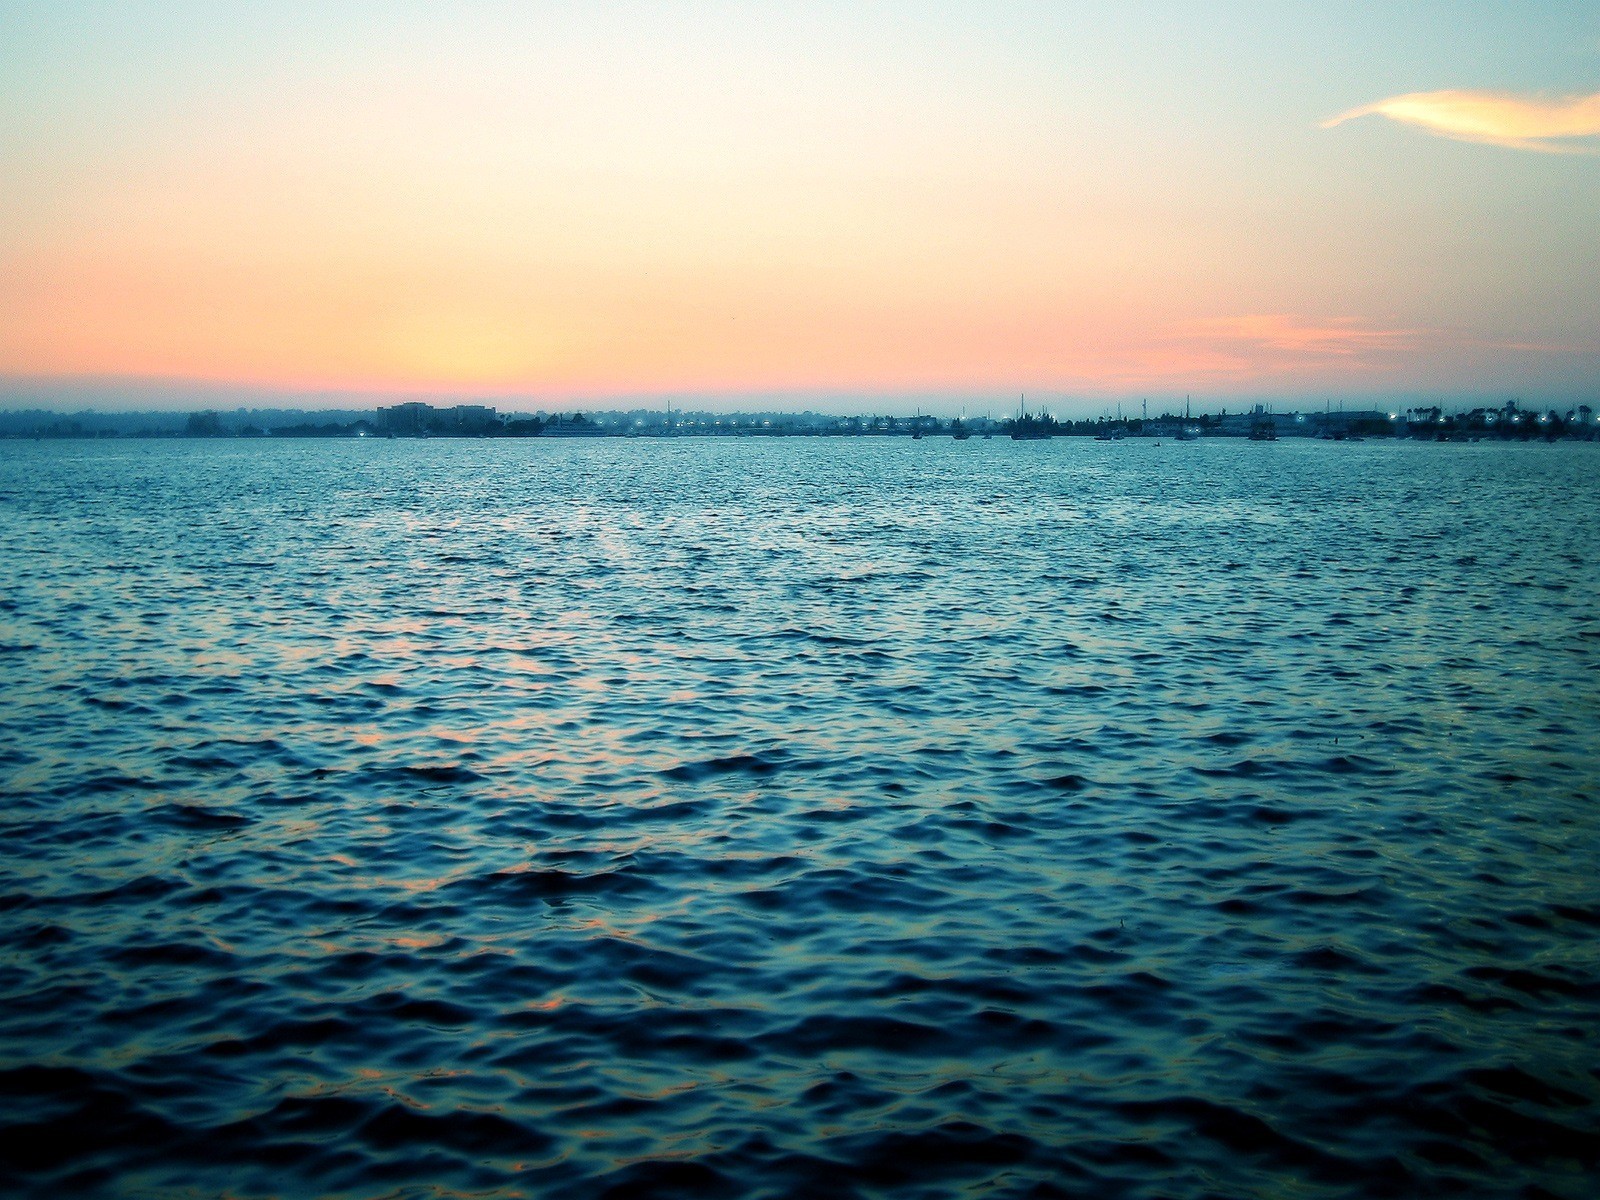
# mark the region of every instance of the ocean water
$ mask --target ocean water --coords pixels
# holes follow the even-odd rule
[[[0,1193],[22,1197],[1312,1197],[1593,1195],[1600,1156],[1600,457],[1593,445],[726,440],[0,443]]]

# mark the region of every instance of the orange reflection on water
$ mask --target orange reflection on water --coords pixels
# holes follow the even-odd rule
[[[461,878],[463,873],[458,873],[453,875],[449,875],[413,880],[404,880],[392,881],[391,885],[399,888],[404,891],[415,894],[431,892],[452,883]]]
[[[575,930],[598,930],[613,938],[649,949],[655,948],[648,942],[635,934],[622,930],[602,917],[594,917],[573,922],[571,928]]]
[[[378,1089],[390,1099],[416,1110],[426,1110],[433,1107],[391,1086],[385,1085]]]
[[[422,949],[438,947],[450,939],[445,935],[438,934],[421,936],[411,935],[398,935],[383,939],[389,944],[399,948],[414,949]]]

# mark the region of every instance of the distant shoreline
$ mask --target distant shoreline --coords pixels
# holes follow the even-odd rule
[[[1591,441],[1600,439],[1600,419],[1589,404],[1560,411],[1521,408],[1515,403],[1447,415],[1438,407],[1390,411],[1274,413],[1259,405],[1251,412],[1085,420],[1056,419],[1045,413],[1021,414],[1013,418],[943,418],[931,416],[831,416],[812,413],[679,413],[652,411],[502,415],[486,405],[441,407],[415,402],[369,411],[239,410],[235,411],[64,413],[42,410],[0,411],[0,440],[151,438],[164,439],[393,439],[775,437],[926,438],[1042,440],[1057,437],[1190,441],[1204,438],[1358,440],[1374,438],[1438,441]]]

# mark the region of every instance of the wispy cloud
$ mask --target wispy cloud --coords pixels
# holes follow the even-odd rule
[[[1447,90],[1400,95],[1362,106],[1322,122],[1322,128],[1331,128],[1360,117],[1376,114],[1447,138],[1550,153],[1600,154],[1600,144],[1569,140],[1600,137],[1600,94],[1546,98],[1476,90]]]
[[[1316,321],[1308,321],[1284,314],[1262,314],[1197,320],[1186,324],[1182,331],[1190,337],[1206,341],[1241,344],[1267,350],[1322,357],[1357,357],[1373,350],[1401,348],[1415,331],[1369,328],[1353,318],[1332,318]]]
[[[1130,376],[1121,382],[1131,385],[1176,377],[1215,384],[1249,385],[1271,381],[1286,384],[1381,376],[1402,367],[1431,335],[1427,330],[1375,327],[1355,317],[1306,317],[1280,313],[1235,315],[1186,320],[1170,326],[1149,349],[1145,363],[1147,379]]]

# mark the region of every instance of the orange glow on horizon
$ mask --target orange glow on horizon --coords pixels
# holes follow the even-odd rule
[[[45,9],[0,51],[1,138],[8,184],[0,193],[0,389],[62,394],[143,383],[281,393],[500,398],[543,406],[657,396],[1006,396],[1024,390],[1092,397],[1163,391],[1310,392],[1341,386],[1435,390],[1495,377],[1527,390],[1583,391],[1594,371],[1578,354],[1507,348],[1585,345],[1595,324],[1593,202],[1578,157],[1477,155],[1443,188],[1437,163],[1380,139],[1325,133],[1314,119],[1386,88],[1376,67],[1340,81],[1249,49],[1259,24],[1200,55],[1228,14],[1173,14],[1188,33],[1156,48],[1136,17],[1093,6],[1039,6],[1028,19],[987,6],[693,10],[462,5],[426,18],[352,7],[319,15]],[[1574,149],[1600,135],[1600,93],[1552,97],[1459,89],[1392,96],[1325,122],[1377,114],[1443,135],[1530,149]]]
[[[1214,275],[1228,253],[1219,233],[1150,201],[1127,205],[1044,181],[1015,195],[998,195],[966,169],[930,181],[896,177],[829,188],[787,171],[729,182],[715,163],[670,169],[643,201],[635,181],[511,160],[463,188],[448,171],[457,150],[437,131],[350,170],[343,140],[311,153],[267,124],[256,142],[209,145],[201,157],[142,165],[116,190],[83,197],[72,221],[0,257],[14,283],[0,292],[0,377],[167,380],[294,392],[589,399],[656,394],[1003,392],[1029,387],[1093,393],[1324,378],[1325,356],[1312,353],[1299,363],[1247,353],[1226,315],[1250,307],[1249,281],[1206,288],[1203,311],[1174,278]]]
[[[1185,317],[1172,311],[1094,310],[1074,297],[1041,295],[1031,288],[975,311],[938,294],[896,301],[876,295],[828,295],[822,287],[781,279],[770,289],[736,280],[600,280],[572,268],[520,289],[491,275],[474,295],[464,281],[432,282],[422,272],[370,271],[365,277],[239,276],[205,263],[186,268],[39,254],[27,265],[34,280],[25,304],[0,302],[0,375],[38,379],[127,378],[365,394],[601,397],[661,393],[735,395],[743,392],[1009,390],[1022,385],[1094,392],[1301,377],[1309,380],[1400,356],[1414,341],[1405,331],[1371,330],[1353,319],[1232,316]]]

